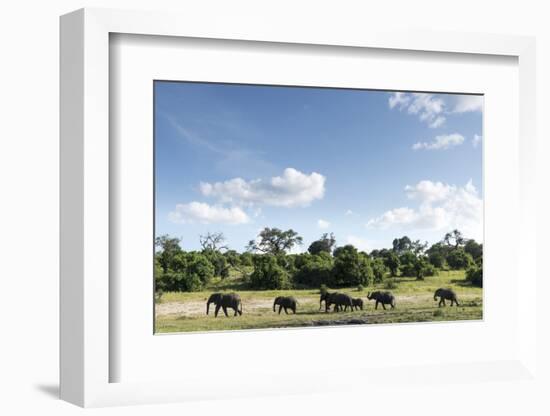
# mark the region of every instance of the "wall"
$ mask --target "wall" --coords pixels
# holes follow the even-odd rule
[[[2,287],[0,305],[3,340],[0,344],[0,406],[3,414],[21,414],[38,411],[63,415],[78,413],[82,410],[57,400],[58,348],[58,21],[59,15],[84,6],[178,10],[204,17],[206,25],[210,13],[228,15],[239,13],[266,16],[285,24],[302,24],[305,31],[310,20],[326,22],[327,30],[387,21],[393,25],[449,30],[536,35],[538,44],[538,116],[540,177],[549,178],[547,166],[549,128],[544,118],[550,111],[545,95],[550,92],[550,30],[544,1],[460,1],[396,0],[389,2],[311,1],[267,1],[196,2],[139,0],[83,1],[54,0],[46,1],[19,0],[2,3],[0,18],[2,62],[0,69],[0,174],[3,198],[0,207],[0,242]],[[308,410],[316,414],[343,413],[357,409],[366,414],[377,399],[365,393],[364,397],[350,397],[342,393],[328,397],[294,397],[261,399],[242,401],[167,405],[153,409],[168,414],[210,414],[228,406],[231,414],[277,414],[282,407],[294,409],[293,414]],[[541,391],[518,390],[513,386],[502,383],[498,385],[489,384],[474,392],[466,386],[456,385],[456,406],[445,409],[445,414],[490,411],[542,414],[533,397],[540,397]],[[410,396],[395,398],[388,392],[390,410],[394,405],[390,400],[409,401],[412,407],[424,406],[426,414],[440,412],[429,404],[441,388],[435,385],[430,392],[411,392]],[[548,212],[548,186],[540,184],[539,253],[543,254],[548,245],[542,237],[549,229],[544,213]],[[101,414],[146,414],[154,410],[150,407],[97,410]],[[548,313],[540,304],[541,324],[548,328]],[[549,351],[548,335],[541,333],[542,351]],[[548,373],[548,359],[541,353],[541,367]],[[548,284],[542,280],[539,290],[546,291]]]

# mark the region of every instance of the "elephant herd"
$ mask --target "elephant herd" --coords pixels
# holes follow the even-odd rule
[[[325,302],[325,312],[329,312],[332,305],[334,305],[334,312],[344,311],[363,310],[364,304],[362,298],[354,298],[344,293],[332,292],[325,292],[320,295],[319,311],[322,309],[322,303]],[[214,293],[208,298],[206,308],[206,314],[209,314],[210,304],[215,304],[215,310],[214,314],[216,318],[220,309],[228,316],[227,309],[233,309],[235,316],[243,314],[242,303],[240,296],[235,293]],[[395,297],[390,291],[375,291],[367,293],[367,300],[375,300],[375,310],[380,303],[385,311],[387,304],[393,309],[396,305]],[[278,315],[283,309],[287,315],[289,310],[296,314],[298,302],[294,297],[288,296],[279,296],[274,299],[273,308],[274,313],[278,305]],[[459,306],[456,294],[452,289],[440,288],[434,292],[434,302],[439,298],[438,307],[446,306],[445,300],[451,300],[451,306],[455,305]]]

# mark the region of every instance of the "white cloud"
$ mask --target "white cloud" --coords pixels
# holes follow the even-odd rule
[[[411,98],[409,94],[401,92],[395,92],[390,96],[389,101],[389,107],[392,109],[397,106],[401,109],[405,108],[410,102]]]
[[[381,215],[368,221],[366,225],[369,228],[375,228],[386,229],[390,227],[398,227],[403,229],[424,230],[447,230],[457,228],[464,232],[468,236],[480,240],[482,236],[483,202],[471,180],[462,187],[424,180],[413,186],[407,186],[405,190],[408,198],[418,202],[418,208],[402,207],[387,211]]]
[[[472,143],[473,147],[477,147],[481,142],[482,140],[482,136],[480,135],[475,134],[472,140]]]
[[[456,97],[455,104],[453,110],[454,113],[460,113],[469,112],[482,111],[483,107],[483,96],[477,95],[458,95]]]
[[[391,95],[388,102],[391,109],[396,108],[396,107],[401,111],[406,111],[410,114],[417,115],[421,121],[426,123],[429,127],[434,128],[442,126],[446,122],[445,111],[445,103],[442,98],[434,96],[433,94],[421,93],[408,93],[396,92]]]
[[[322,219],[319,219],[317,222],[318,227],[322,229],[326,229],[330,227],[330,222],[327,221]]]
[[[426,93],[413,93],[395,92],[390,95],[388,102],[390,109],[396,108],[401,111],[405,111],[410,114],[417,115],[420,121],[425,122],[429,127],[434,128],[440,127],[445,124],[447,115],[455,113],[475,112],[483,110],[483,96],[475,95],[438,95]]]
[[[305,174],[293,168],[286,168],[281,176],[276,176],[266,181],[259,179],[248,181],[241,178],[236,178],[222,182],[200,184],[200,191],[204,196],[213,197],[224,203],[229,202],[240,205],[267,205],[289,207],[310,205],[314,200],[324,198],[326,177],[318,173]]]
[[[352,210],[348,209],[345,213],[346,216],[349,216],[354,214],[354,212]]]
[[[418,150],[422,149],[431,150],[445,150],[463,144],[465,140],[463,136],[457,133],[452,134],[436,136],[434,140],[430,142],[419,142],[415,143],[412,147],[413,150]]]
[[[360,251],[364,251],[368,253],[369,252],[373,250],[373,247],[371,242],[365,239],[358,237],[354,235],[348,235],[346,238],[346,244],[350,244],[352,245]]]
[[[177,204],[174,211],[169,213],[169,219],[175,223],[193,223],[197,222],[205,224],[217,223],[228,224],[241,224],[249,222],[249,216],[239,207],[235,207],[227,208],[215,205],[214,206],[204,203],[194,201],[187,204]]]
[[[454,188],[441,182],[434,182],[427,180],[423,180],[412,186],[408,185],[404,188],[408,198],[430,203],[445,200]]]

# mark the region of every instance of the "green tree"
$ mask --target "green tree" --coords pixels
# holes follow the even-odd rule
[[[414,263],[414,267],[415,275],[417,280],[424,280],[424,277],[430,274],[432,265],[427,261],[425,257],[419,256],[421,257],[417,257]]]
[[[394,252],[388,250],[383,259],[386,266],[390,271],[392,277],[394,277],[398,275],[399,268],[401,263],[400,262],[398,255]]]
[[[423,255],[428,245],[428,242],[421,243],[420,240],[415,240],[417,241],[412,242],[410,246],[411,250],[416,257]]]
[[[187,254],[187,263],[186,272],[188,279],[192,280],[196,278],[203,285],[207,284],[215,274],[215,268],[205,255],[195,252],[191,252]]]
[[[296,256],[294,264],[296,268],[296,271],[293,277],[293,282],[298,285],[317,288],[324,284],[328,286],[331,282],[332,270],[334,261],[330,253],[324,252],[314,255],[307,253]]]
[[[384,259],[378,257],[371,260],[371,265],[373,273],[374,282],[376,283],[380,283],[384,279],[385,275],[388,270],[387,266],[385,264]]]
[[[356,286],[360,285],[367,286],[371,284],[373,280],[373,271],[368,256],[364,253],[359,253],[355,247],[350,244],[345,246],[334,249],[334,263],[332,281],[332,286]]]
[[[214,268],[214,275],[219,276],[223,278],[227,277],[229,270],[229,265],[227,261],[225,256],[221,253],[212,249],[206,249],[201,252],[210,262]]]
[[[177,254],[182,252],[180,245],[181,239],[171,237],[167,235],[163,235],[155,238],[155,246],[160,249],[156,254],[159,263],[164,273],[168,272],[172,267],[174,258]]]
[[[254,266],[254,270],[250,277],[250,283],[253,288],[266,290],[285,289],[290,287],[289,276],[287,271],[278,264],[277,259],[274,255],[267,254],[265,255],[261,255],[255,256],[253,260]]]
[[[474,240],[470,239],[465,242],[464,248],[465,252],[471,255],[475,262],[476,260],[483,257],[483,245],[478,243]]]
[[[442,269],[446,266],[446,258],[450,250],[448,246],[440,242],[439,242],[432,245],[426,252],[429,262],[435,267]]]
[[[240,254],[239,259],[241,266],[246,267],[254,266],[253,265],[253,259],[254,255],[252,253],[248,252],[243,252],[245,253]]]
[[[329,235],[328,233],[324,233],[319,240],[317,240],[310,244],[309,249],[308,247],[308,252],[313,255],[318,254],[325,252],[330,254],[335,246],[336,240],[333,233]]]
[[[456,270],[459,269],[466,269],[473,265],[474,263],[472,256],[465,251],[464,248],[461,247],[451,250],[447,257],[447,262],[451,268]]]
[[[400,267],[400,271],[402,276],[411,277],[416,277],[417,273],[416,266],[417,258],[412,251],[407,251],[399,256]]]
[[[293,247],[297,245],[301,245],[303,240],[301,236],[298,235],[298,233],[291,229],[284,231],[277,228],[271,228],[265,227],[259,234],[256,240],[251,240],[246,248],[250,251],[254,251],[266,254],[271,254],[276,255],[285,253]]]
[[[395,238],[392,243],[393,249],[393,251],[400,255],[404,253],[412,250],[412,242],[410,238],[406,236],[404,236],[400,238]]]

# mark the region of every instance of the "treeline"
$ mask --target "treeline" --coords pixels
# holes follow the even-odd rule
[[[181,248],[179,239],[165,235],[156,238],[155,271],[156,291],[197,291],[202,289],[215,277],[226,279],[232,270],[241,275],[250,289],[279,289],[302,288],[369,286],[392,277],[413,277],[419,280],[435,275],[441,270],[466,270],[466,278],[474,285],[482,287],[482,269],[483,247],[474,240],[464,238],[458,230],[446,234],[441,241],[430,246],[417,240],[413,241],[407,236],[394,239],[391,248],[364,252],[351,245],[337,247],[334,234],[325,234],[310,244],[306,253],[287,254],[293,247],[303,244],[303,239],[292,229],[284,231],[276,228],[264,228],[255,239],[250,241],[245,252],[240,253],[227,247],[222,233],[212,233],[200,237],[201,251],[185,251]]]

